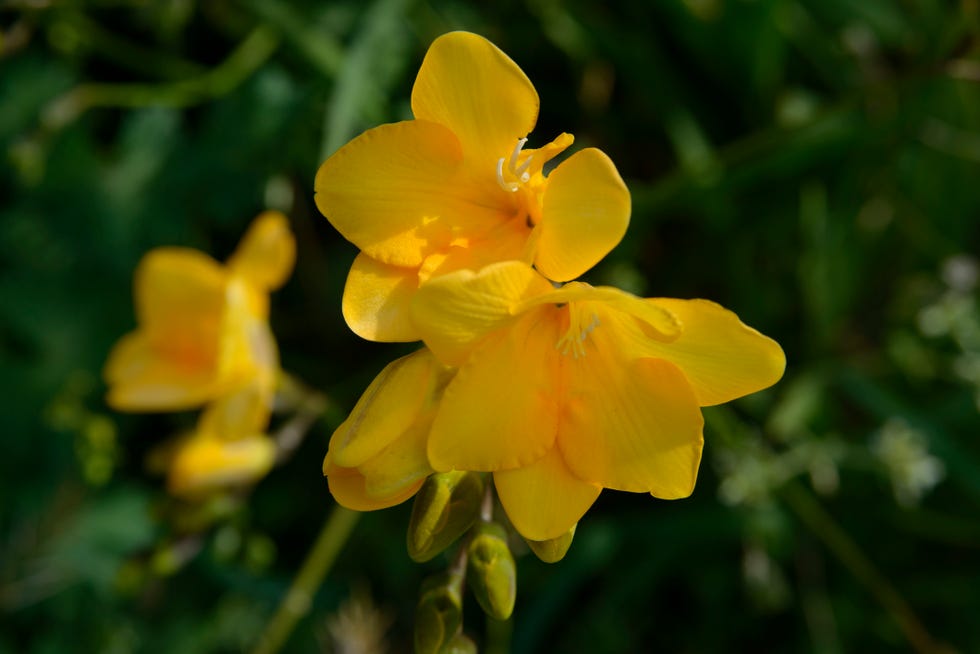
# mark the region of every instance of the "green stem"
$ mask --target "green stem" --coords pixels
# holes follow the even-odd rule
[[[225,95],[254,73],[274,52],[279,42],[278,34],[265,26],[254,29],[221,64],[201,75],[176,82],[159,84],[127,83],[120,84],[90,83],[80,84],[55,100],[44,110],[41,123],[45,129],[54,131],[70,123],[87,110],[96,107],[132,108],[150,106],[184,107],[200,103]]]
[[[911,607],[889,581],[834,519],[805,489],[795,482],[790,482],[782,489],[781,494],[787,504],[806,525],[859,581],[866,586],[875,598],[897,623],[914,650],[923,654],[932,654],[947,651],[938,645],[915,614]]]
[[[335,561],[338,554],[350,535],[361,513],[337,505],[330,514],[310,552],[273,617],[267,624],[251,654],[274,654],[280,650],[290,636],[298,621],[309,612],[314,593]]]

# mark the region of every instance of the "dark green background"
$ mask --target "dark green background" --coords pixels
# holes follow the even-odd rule
[[[0,399],[0,652],[235,652],[253,643],[301,562],[332,503],[319,470],[329,434],[377,370],[409,347],[364,343],[348,332],[339,313],[343,279],[356,250],[336,234],[311,201],[314,173],[324,157],[368,126],[410,117],[408,98],[416,70],[431,39],[451,29],[470,29],[491,38],[525,70],[542,97],[532,148],[565,131],[609,154],[632,190],[634,209],[628,237],[588,278],[647,295],[712,298],[784,345],[787,375],[775,388],[707,413],[705,456],[694,497],[674,503],[607,491],[582,522],[568,558],[551,566],[521,555],[517,607],[511,625],[486,625],[473,598],[467,599],[467,632],[496,652],[900,652],[944,644],[963,652],[980,651],[980,419],[980,331],[976,284],[968,284],[980,246],[980,49],[976,0],[675,0],[620,2],[224,1],[8,1],[0,3]],[[132,327],[131,274],[141,255],[156,245],[188,245],[225,259],[253,216],[267,206],[286,207],[299,242],[297,270],[273,301],[273,324],[287,369],[330,397],[334,406],[291,460],[258,485],[248,502],[202,535],[200,553],[173,567],[175,511],[143,464],[150,447],[193,421],[193,416],[122,416],[105,408],[100,370],[112,342]],[[285,651],[332,651],[326,622],[353,588],[366,589],[392,622],[386,641],[393,652],[409,651],[413,607],[420,579],[446,563],[410,563],[402,545],[408,506],[366,515]],[[909,486],[907,474],[941,463],[944,473],[936,488]]]

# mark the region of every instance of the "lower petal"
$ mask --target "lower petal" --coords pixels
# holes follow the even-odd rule
[[[558,426],[556,384],[558,380],[557,355],[554,345],[557,340],[557,328],[548,315],[550,306],[528,312],[517,322],[492,334],[475,349],[447,387],[433,425],[428,450],[431,465],[438,471],[460,470],[493,471],[526,466],[543,456],[552,446]]]
[[[618,356],[611,338],[598,336],[603,330],[601,326],[594,332],[597,348],[576,359],[565,358],[564,378],[566,391],[562,407],[558,444],[570,469],[579,478],[611,489],[650,493],[664,499],[687,497],[693,490],[701,457],[703,419],[694,393],[681,371],[671,363],[656,359],[625,359]]]
[[[381,342],[409,342],[421,339],[412,322],[409,309],[418,286],[418,269],[385,264],[361,252],[355,259],[348,274],[342,302],[343,315],[350,329],[364,339]]]
[[[598,497],[601,491],[599,486],[584,482],[573,475],[568,468],[558,448],[554,446],[544,457],[529,465],[519,469],[494,472],[494,480],[498,496],[512,524],[523,537],[536,541],[548,540],[564,535],[577,523]]]
[[[424,479],[418,481],[389,495],[381,496],[375,496],[368,493],[364,476],[357,469],[339,467],[331,462],[328,455],[323,467],[328,483],[329,489],[337,503],[352,510],[361,511],[368,511],[386,508],[399,504],[409,499],[416,493],[423,483]]]

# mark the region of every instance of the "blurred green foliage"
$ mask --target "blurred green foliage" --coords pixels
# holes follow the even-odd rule
[[[319,468],[329,435],[373,375],[407,347],[362,343],[347,331],[338,309],[345,273],[355,253],[318,214],[312,202],[312,179],[322,159],[364,128],[410,116],[408,98],[415,71],[431,39],[448,30],[469,28],[490,38],[522,66],[541,94],[540,139],[566,131],[610,154],[632,190],[635,208],[628,237],[589,278],[649,295],[713,298],[783,344],[790,365],[776,388],[707,412],[706,454],[695,496],[677,503],[607,491],[580,525],[567,558],[548,566],[518,547],[518,601],[510,623],[487,623],[467,596],[466,629],[489,652],[946,651],[980,652],[980,442],[980,317],[977,306],[980,241],[980,9],[976,0],[665,0],[653,2],[398,0],[4,1],[0,12],[0,387],[4,407],[0,479],[0,652],[215,652],[248,650],[283,595],[332,504]],[[273,303],[273,321],[286,369],[329,397],[333,407],[288,463],[260,484],[246,502],[197,508],[222,516],[217,528],[198,534],[144,468],[144,456],[161,439],[190,424],[190,416],[120,416],[104,407],[100,370],[111,343],[132,326],[131,273],[150,247],[180,243],[226,257],[252,217],[265,207],[286,209],[299,240],[298,268]],[[337,651],[361,629],[394,652],[411,651],[412,615],[421,579],[446,563],[413,564],[404,549],[405,506],[365,516],[285,652]]]

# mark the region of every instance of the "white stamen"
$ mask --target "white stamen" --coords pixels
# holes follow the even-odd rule
[[[513,182],[508,183],[504,180],[503,173],[503,167],[505,158],[500,158],[497,163],[496,172],[498,183],[503,190],[510,192],[516,192],[520,186],[517,183]]]
[[[528,139],[526,137],[518,140],[517,144],[511,155],[509,163],[509,169],[513,172],[517,173],[517,162],[521,151],[523,147],[526,143]]]

